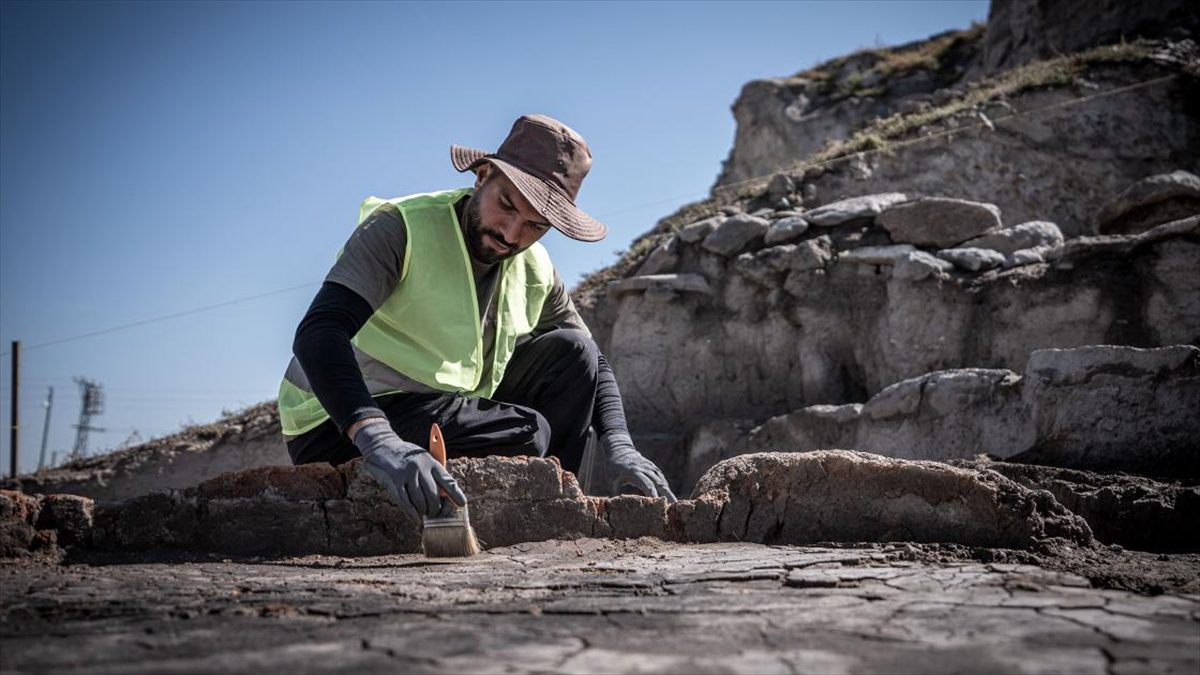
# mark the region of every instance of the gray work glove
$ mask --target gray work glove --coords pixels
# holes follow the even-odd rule
[[[605,474],[610,482],[611,494],[619,495],[626,486],[632,487],[644,495],[652,497],[665,497],[670,504],[678,501],[670,489],[665,477],[657,466],[638,452],[628,434],[610,433],[601,438],[601,442],[603,446],[605,462]]]
[[[382,419],[365,424],[355,433],[354,443],[364,457],[366,470],[386,488],[399,507],[415,521],[420,520],[421,516],[434,517],[450,511],[449,501],[439,497],[438,486],[443,487],[456,505],[466,505],[466,496],[448,471],[437,462],[429,452],[417,445],[401,440],[387,421]]]

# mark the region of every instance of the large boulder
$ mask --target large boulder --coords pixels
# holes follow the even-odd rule
[[[828,450],[809,453],[757,453],[729,459],[712,468],[700,481],[694,494],[724,502],[718,524],[718,539],[780,544],[809,544],[832,541],[868,541],[959,542],[977,546],[1024,548],[1053,536],[1086,545],[1093,540],[1086,522],[1057,503],[1049,493],[1028,490],[999,475],[962,470],[939,463],[896,460],[860,452]]]
[[[1031,354],[1026,370],[1023,396],[1028,404],[1037,444],[1012,458],[1016,461],[1103,470],[1131,470],[1147,475],[1200,477],[1200,361],[1200,347],[1182,345],[1155,349],[1142,349],[1120,346],[1093,346],[1068,350],[1058,349],[1039,350]]]
[[[927,197],[889,207],[879,214],[878,223],[887,229],[893,241],[929,247],[947,248],[955,245],[1001,228],[1000,210],[996,205],[960,199],[933,197]]]
[[[804,219],[810,224],[823,227],[831,227],[854,221],[873,218],[889,207],[905,202],[908,198],[904,193],[884,193],[859,196],[833,202],[813,209],[804,213]]]
[[[1165,174],[1151,176],[1132,184],[1100,209],[1096,217],[1096,233],[1101,234],[1133,234],[1146,231],[1156,226],[1200,213],[1200,176],[1181,170]]]

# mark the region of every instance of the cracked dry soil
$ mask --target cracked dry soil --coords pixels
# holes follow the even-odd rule
[[[1194,579],[1154,596],[1094,587],[1082,576],[1041,566],[954,559],[948,550],[904,544],[830,548],[735,543],[679,545],[646,538],[622,541],[591,539],[534,543],[494,549],[467,561],[435,562],[418,555],[351,558],[312,556],[268,560],[201,558],[182,561],[55,565],[25,561],[0,565],[0,668],[5,672],[126,673],[221,672],[690,672],[1057,672],[1090,673],[1196,672],[1200,665],[1200,600]]]

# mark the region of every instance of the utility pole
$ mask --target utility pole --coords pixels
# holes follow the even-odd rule
[[[19,370],[20,340],[13,340],[12,344],[11,403],[11,428],[10,433],[11,475],[14,479],[18,474],[18,450],[19,428]]]
[[[49,387],[47,398],[44,403],[45,412],[43,433],[42,437],[38,468],[38,473],[43,470],[45,464],[48,432],[50,421],[53,400],[54,390],[53,386]]]
[[[88,436],[89,431],[105,431],[105,429],[91,426],[92,416],[103,413],[103,392],[100,384],[82,377],[74,377],[74,381],[79,384],[82,398],[79,423],[75,426],[77,430],[76,442],[68,460],[75,460],[85,456]]]

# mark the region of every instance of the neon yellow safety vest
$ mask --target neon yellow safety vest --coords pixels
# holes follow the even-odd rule
[[[462,189],[389,199],[367,198],[360,209],[359,225],[379,206],[388,203],[398,208],[408,231],[403,266],[396,288],[352,339],[354,347],[398,372],[433,389],[479,398],[489,398],[499,385],[520,336],[533,332],[553,283],[553,267],[547,252],[539,243],[502,262],[496,295],[495,340],[489,369],[485,367],[480,314],[472,267],[454,205],[470,189]],[[279,390],[278,406],[284,435],[298,435],[316,427],[330,417],[314,394],[284,379]],[[402,391],[373,392],[379,396]]]

